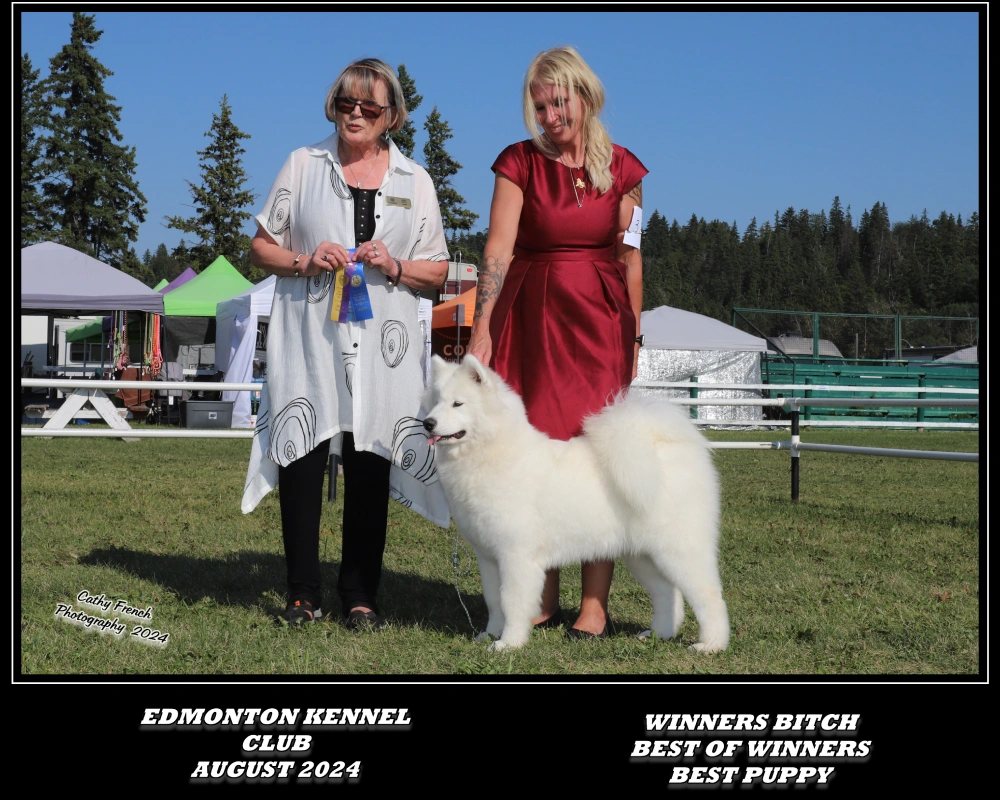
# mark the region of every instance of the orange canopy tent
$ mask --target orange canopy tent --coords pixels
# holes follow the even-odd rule
[[[474,315],[476,294],[476,286],[465,292],[432,308],[432,326],[431,339],[432,353],[443,357],[448,360],[457,360],[463,355],[471,334],[471,327]],[[464,306],[462,315],[457,314],[459,305]]]
[[[476,296],[476,286],[461,294],[434,307],[432,311],[432,329],[447,327],[455,328],[458,324],[471,327],[473,318]],[[460,320],[456,318],[457,305],[464,305],[464,317]]]

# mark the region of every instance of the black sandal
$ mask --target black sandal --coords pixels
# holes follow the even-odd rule
[[[534,629],[549,629],[558,627],[563,624],[563,613],[560,606],[549,618],[533,625]]]
[[[307,600],[298,599],[290,602],[279,619],[288,626],[298,626],[307,623],[311,623],[322,617],[322,611]]]
[[[355,631],[359,631],[368,629],[375,630],[383,628],[387,626],[387,622],[384,618],[374,611],[363,611],[358,608],[354,608],[349,613],[345,621],[345,626],[348,630]]]
[[[615,633],[616,629],[609,616],[608,616],[603,630],[599,633],[595,633],[571,627],[566,630],[566,636],[571,640],[604,640]]]

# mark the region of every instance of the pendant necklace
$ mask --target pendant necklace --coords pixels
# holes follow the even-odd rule
[[[577,202],[578,208],[582,208],[582,202],[577,190],[586,188],[585,181],[581,178],[576,178],[574,172],[574,166],[569,164],[564,161],[563,163],[570,169],[571,177],[571,183],[573,187],[575,197]],[[582,166],[578,165],[575,168],[579,168],[582,169]]]
[[[348,169],[351,171],[352,175],[357,182],[357,188],[361,189],[362,182],[368,179],[377,164],[380,153],[380,146],[377,145],[377,151],[371,168],[364,178],[363,180],[358,180],[352,166],[348,165]]]

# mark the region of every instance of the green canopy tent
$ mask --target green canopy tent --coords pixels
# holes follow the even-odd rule
[[[235,269],[224,256],[219,256],[209,267],[192,279],[164,295],[164,314],[168,317],[185,317],[204,318],[186,324],[180,320],[178,325],[167,325],[167,327],[177,329],[190,328],[203,334],[208,333],[210,317],[213,324],[218,303],[235,296],[250,288],[252,284]],[[66,340],[72,342],[102,342],[102,319],[96,319],[66,331]],[[129,324],[130,339],[138,322],[133,319]],[[195,343],[200,344],[206,341],[205,337],[194,333]],[[168,284],[164,279],[155,287],[157,291]],[[192,338],[190,334],[181,338]]]
[[[168,285],[168,281],[164,278],[152,288],[155,291],[160,291],[164,287]]]
[[[77,342],[81,341],[90,342],[100,342],[102,338],[102,328],[103,318],[99,318],[70,329],[66,330],[65,337],[67,342]],[[129,325],[129,333],[137,323],[130,318]]]
[[[195,369],[201,377],[193,380],[214,380],[205,373],[215,373],[216,377],[222,377],[215,370],[216,332],[216,315],[218,303],[236,296],[254,285],[237,271],[224,256],[220,255],[211,264],[195,277],[164,295],[164,308],[162,346],[166,381],[185,380],[184,369]],[[195,396],[205,400],[219,399],[218,393],[198,392]],[[167,394],[187,398],[189,393],[172,390]]]
[[[250,288],[253,284],[239,273],[228,261],[225,257],[220,255],[213,263],[194,278],[176,289],[164,295],[164,312],[166,316],[215,317],[217,304],[234,296]]]

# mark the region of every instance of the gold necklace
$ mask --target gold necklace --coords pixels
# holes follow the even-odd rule
[[[362,182],[367,180],[372,173],[379,160],[380,152],[380,144],[377,143],[377,151],[371,168],[363,180],[357,180],[356,174],[351,165],[347,165],[357,183],[357,188],[361,188]]]
[[[583,165],[571,165],[565,161],[565,155],[561,153],[559,160],[569,168],[571,176],[571,184],[573,188],[578,207],[581,209],[583,204],[577,189],[586,189],[586,184],[583,178],[576,178],[573,169],[583,169]]]
[[[577,189],[586,189],[585,181],[581,178],[576,178],[573,171],[574,167],[568,164],[565,165],[570,169],[571,177],[571,182],[578,207],[582,207],[582,202]],[[579,164],[576,168],[582,168]]]

